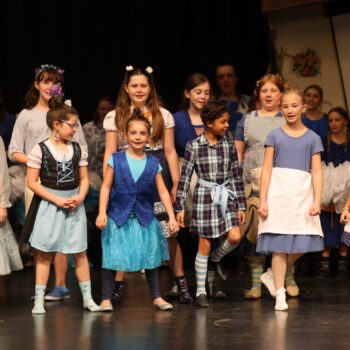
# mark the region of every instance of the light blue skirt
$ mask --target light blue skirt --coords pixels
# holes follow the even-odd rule
[[[85,209],[83,204],[73,211],[69,211],[58,207],[54,204],[45,200],[41,200],[40,205],[35,220],[33,230],[29,239],[29,243],[34,248],[46,252],[59,252],[67,254],[72,254],[82,252],[87,250],[87,226]],[[54,190],[46,188],[49,191],[61,197],[71,197],[77,195],[79,189],[63,191]]]
[[[274,253],[284,253],[288,254],[297,253],[303,253],[320,251],[324,251],[324,246],[323,237],[316,235],[304,235],[282,234],[265,233],[259,235],[256,251],[266,255]]]
[[[123,226],[119,226],[110,218],[108,218],[107,226],[102,232],[101,240],[102,244],[102,268],[119,271],[130,272],[138,271],[142,269],[153,269],[161,265],[162,261],[169,259],[167,240],[159,223],[155,218],[148,227],[142,226],[134,216],[130,216],[128,220]]]

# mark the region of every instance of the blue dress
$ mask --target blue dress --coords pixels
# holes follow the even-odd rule
[[[309,216],[308,212],[313,200],[312,178],[310,172],[311,161],[312,155],[323,151],[320,137],[309,129],[301,137],[290,137],[281,127],[268,134],[265,145],[274,148],[273,167],[267,195],[268,207],[268,217],[259,223],[259,236],[257,244],[257,252],[268,254],[276,252],[289,254],[294,253],[303,253],[324,250],[323,237],[319,216]]]
[[[169,259],[168,248],[167,241],[165,237],[161,226],[151,210],[152,219],[149,225],[145,226],[141,224],[133,209],[127,221],[122,225],[118,225],[109,215],[106,228],[102,232],[101,240],[102,244],[102,267],[106,269],[128,272],[138,271],[142,269],[153,269],[161,265],[162,261]],[[147,176],[144,171],[149,156],[139,160],[131,157],[124,151],[126,157],[127,165],[130,170],[134,182],[142,181],[143,177]],[[108,163],[116,171],[121,170],[119,164],[115,164],[112,156]],[[158,173],[162,170],[159,165]]]

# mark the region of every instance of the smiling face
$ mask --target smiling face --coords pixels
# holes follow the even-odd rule
[[[280,104],[281,91],[279,89],[275,84],[270,81],[268,81],[261,87],[259,95],[259,100],[261,103],[262,109],[266,110],[267,111],[272,111],[278,108]]]
[[[141,74],[142,75],[133,75],[130,79],[128,83],[124,86],[125,90],[127,93],[133,106],[142,108],[145,107],[151,91],[151,87],[146,76]]]
[[[208,101],[210,97],[210,86],[208,82],[206,82],[196,86],[192,89],[188,91],[189,90],[185,90],[185,95],[190,101],[190,106],[196,110],[200,111],[205,105]]]
[[[284,95],[283,94],[282,100],[281,109],[285,119],[286,119],[287,124],[291,124],[302,123],[301,120],[302,113],[304,113],[306,109],[306,105],[303,104],[303,100],[301,96],[298,94],[294,92],[290,92]]]
[[[344,131],[348,123],[348,120],[345,118],[339,113],[335,111],[332,112],[328,114],[328,120],[329,130],[334,134],[338,134]]]
[[[229,117],[230,117],[228,112],[223,112],[225,113],[221,114],[218,118],[211,122],[207,122],[206,129],[210,130],[211,133],[216,136],[221,137],[225,136],[226,133],[228,129],[229,125],[228,120],[229,122]]]
[[[306,92],[305,90],[304,98],[304,102],[307,106],[307,109],[312,111],[320,109],[320,108],[322,104],[322,97],[319,92],[315,89],[313,88],[309,88]]]
[[[142,150],[143,150],[149,139],[149,132],[148,127],[144,121],[134,120],[132,120],[128,125],[125,135],[129,146],[134,152],[138,152]]]

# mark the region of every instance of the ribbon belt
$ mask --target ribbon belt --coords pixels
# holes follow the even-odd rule
[[[220,206],[221,212],[224,219],[226,216],[226,211],[228,198],[232,199],[230,200],[234,200],[237,198],[235,192],[226,188],[226,186],[229,182],[229,180],[227,180],[222,184],[218,184],[214,182],[210,182],[202,179],[198,179],[198,183],[203,186],[211,189],[211,197],[214,204]]]

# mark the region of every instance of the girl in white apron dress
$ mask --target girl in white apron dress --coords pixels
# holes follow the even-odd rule
[[[288,89],[282,95],[281,109],[287,124],[269,133],[265,142],[265,153],[260,183],[259,232],[257,251],[266,254],[272,254],[272,269],[263,274],[261,279],[272,295],[276,297],[275,310],[285,310],[289,307],[286,302],[285,279],[286,269],[305,253],[323,250],[323,235],[319,218],[322,187],[322,171],[320,154],[323,150],[321,139],[318,135],[304,126],[301,120],[301,115],[305,110],[302,93],[297,89]]]

